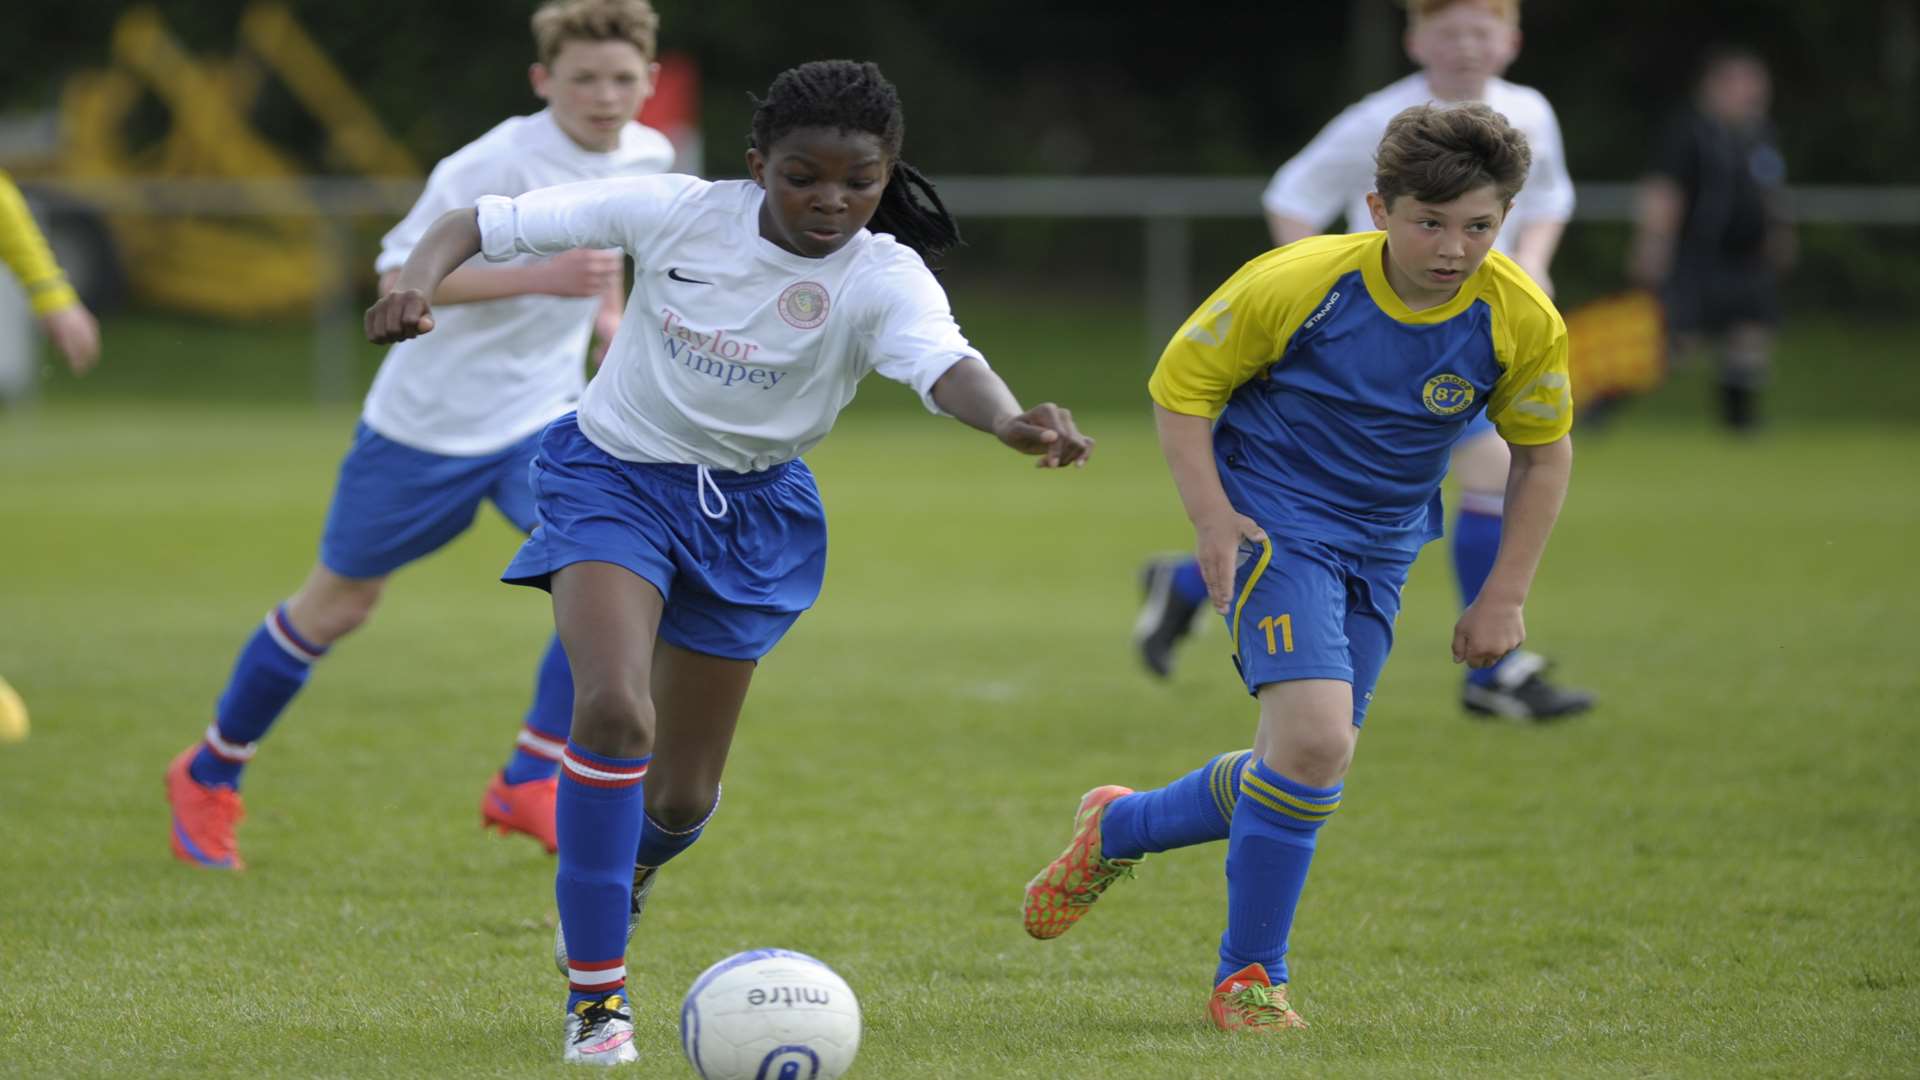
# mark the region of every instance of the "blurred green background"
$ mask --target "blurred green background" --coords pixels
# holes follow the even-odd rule
[[[836,545],[826,595],[758,675],[717,825],[662,886],[638,944],[641,1036],[654,1075],[678,1075],[672,1019],[681,989],[707,963],[738,948],[783,944],[825,956],[862,994],[869,1038],[854,1076],[1043,1076],[1907,1076],[1920,1056],[1920,791],[1910,775],[1920,752],[1920,580],[1910,553],[1920,529],[1920,227],[1874,219],[1804,226],[1763,433],[1735,440],[1712,423],[1710,372],[1697,363],[1578,435],[1574,488],[1528,614],[1531,634],[1602,706],[1570,725],[1517,729],[1465,720],[1444,645],[1456,608],[1440,545],[1416,565],[1397,649],[1304,905],[1296,955],[1311,1037],[1279,1048],[1212,1039],[1198,1011],[1224,906],[1217,849],[1159,857],[1069,940],[1037,946],[1016,929],[1017,888],[1061,843],[1072,798],[1093,783],[1155,784],[1247,739],[1252,714],[1209,625],[1170,685],[1148,680],[1127,647],[1140,559],[1191,540],[1154,445],[1142,385],[1165,326],[1147,312],[1147,235],[1136,218],[1011,220],[976,214],[943,273],[961,323],[1022,397],[1068,403],[1102,445],[1086,473],[1041,475],[876,378],[815,454]],[[248,775],[247,875],[199,875],[167,857],[160,770],[202,727],[243,636],[310,564],[334,469],[381,353],[356,333],[386,212],[360,211],[332,223],[337,293],[288,307],[241,264],[210,280],[253,310],[230,320],[188,315],[125,294],[103,297],[103,366],[82,381],[44,354],[36,399],[0,414],[0,669],[34,710],[34,734],[0,755],[0,1075],[517,1076],[556,1073],[550,859],[479,833],[474,805],[513,734],[548,617],[544,597],[491,582],[516,540],[492,514],[447,550],[408,569],[370,626],[334,652]],[[752,94],[791,63],[834,55],[876,59],[902,88],[910,156],[933,176],[1264,177],[1350,100],[1408,70],[1389,0],[1255,7],[981,2],[804,6],[660,0],[664,47],[696,57],[708,173],[735,175]],[[1920,178],[1920,2],[1559,4],[1533,0],[1513,80],[1541,88],[1558,109],[1576,182],[1632,182],[1705,46],[1730,39],[1758,47],[1776,68],[1776,115],[1795,184],[1913,186]],[[526,90],[528,3],[301,2],[289,8],[389,131],[425,164],[537,102]],[[127,4],[25,0],[0,19],[0,165],[40,180],[68,80],[116,64],[110,40]],[[313,118],[271,77],[260,78],[247,122],[310,176],[346,177]],[[1554,273],[1567,306],[1618,288],[1627,229],[1616,220],[1571,227]],[[1243,216],[1192,222],[1189,300],[1267,244],[1251,199]],[[199,62],[234,78],[236,2],[153,8]],[[156,146],[179,118],[148,93],[123,118],[128,147]]]

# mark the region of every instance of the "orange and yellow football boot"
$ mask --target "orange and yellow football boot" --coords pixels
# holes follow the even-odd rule
[[[170,844],[173,855],[182,861],[207,868],[241,870],[244,864],[237,850],[235,831],[244,816],[244,808],[238,791],[231,788],[202,785],[191,777],[189,767],[202,744],[195,743],[173,759],[165,775],[166,795],[171,808],[171,829]]]
[[[516,832],[530,836],[542,845],[548,854],[557,853],[557,835],[555,819],[557,792],[557,776],[510,785],[505,782],[503,774],[496,773],[487,787],[481,807],[483,827],[497,829],[503,837]]]
[[[1208,1010],[1213,1024],[1221,1030],[1267,1033],[1306,1028],[1307,1024],[1289,1004],[1286,984],[1273,985],[1262,964],[1253,963],[1230,975],[1217,986],[1209,999]]]
[[[1112,883],[1122,877],[1132,878],[1137,859],[1108,859],[1101,856],[1101,822],[1107,806],[1117,798],[1132,793],[1132,789],[1114,784],[1095,788],[1082,797],[1075,817],[1073,837],[1065,850],[1026,885],[1023,913],[1025,928],[1033,938],[1046,939],[1057,938],[1073,926]]]

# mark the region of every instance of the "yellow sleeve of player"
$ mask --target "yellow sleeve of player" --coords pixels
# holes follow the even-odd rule
[[[5,262],[19,280],[29,296],[35,315],[45,315],[77,303],[78,299],[59,267],[43,235],[31,216],[23,196],[8,174],[0,170],[0,262]]]
[[[1284,291],[1276,288],[1271,253],[1246,264],[1203,303],[1171,339],[1148,382],[1151,399],[1170,412],[1216,418],[1236,389],[1278,359],[1293,328],[1286,327],[1288,307]]]
[[[1564,321],[1545,295],[1516,268],[1513,275],[1500,274],[1490,297],[1499,308],[1493,321],[1496,353],[1505,369],[1489,397],[1487,414],[1502,438],[1515,445],[1541,445],[1555,441],[1569,433],[1573,422],[1568,336]]]

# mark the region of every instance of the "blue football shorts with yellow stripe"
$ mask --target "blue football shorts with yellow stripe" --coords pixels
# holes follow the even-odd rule
[[[1361,726],[1391,645],[1403,587],[1414,557],[1410,554],[1356,555],[1313,540],[1282,536],[1269,527],[1265,544],[1242,543],[1228,625],[1233,641],[1235,663],[1250,694],[1269,683],[1308,679],[1335,679],[1353,686],[1353,724]]]

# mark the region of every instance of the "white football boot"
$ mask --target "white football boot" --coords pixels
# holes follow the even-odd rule
[[[600,1066],[612,1066],[636,1063],[640,1058],[635,1044],[631,1008],[623,992],[617,992],[599,1000],[582,1000],[566,1016],[563,1058],[564,1063]]]

